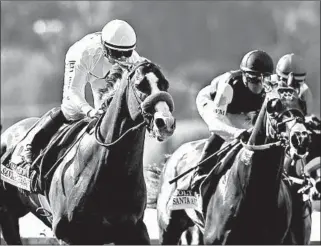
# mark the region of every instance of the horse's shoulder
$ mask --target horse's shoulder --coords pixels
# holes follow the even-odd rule
[[[204,145],[207,140],[208,139],[199,139],[201,140],[196,140],[184,143],[176,150],[182,152],[187,152],[193,150],[195,150],[199,148]]]

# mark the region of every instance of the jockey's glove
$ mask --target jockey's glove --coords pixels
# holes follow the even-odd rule
[[[104,111],[101,109],[95,110],[97,109],[94,109],[90,110],[87,114],[88,117],[92,118],[97,117],[102,114],[103,114]]]
[[[244,142],[248,141],[249,138],[251,134],[248,130],[245,130],[241,132],[236,138]]]

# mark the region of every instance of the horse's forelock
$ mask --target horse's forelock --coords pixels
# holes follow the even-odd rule
[[[158,84],[162,86],[165,91],[167,91],[169,86],[169,83],[165,76],[161,71],[161,67],[153,63],[148,63],[146,67],[145,65],[142,69],[143,76],[149,73],[153,73],[158,79]]]
[[[135,66],[131,72],[129,73],[130,79],[131,79],[138,70],[142,77],[145,77],[147,74],[152,73],[158,78],[158,88],[159,86],[161,90],[167,91],[169,87],[169,82],[161,71],[161,67],[156,64],[146,60],[147,61],[144,61]]]

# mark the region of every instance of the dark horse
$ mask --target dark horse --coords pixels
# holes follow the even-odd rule
[[[166,162],[160,176],[159,187],[157,198],[158,221],[160,230],[160,244],[179,244],[183,232],[188,235],[196,234],[199,238],[198,242],[208,244],[309,244],[311,229],[311,209],[301,223],[305,223],[305,227],[299,236],[291,234],[293,226],[293,200],[289,182],[284,179],[283,165],[286,152],[292,158],[305,158],[308,151],[310,135],[305,127],[302,106],[295,91],[290,88],[281,87],[273,90],[267,94],[266,98],[252,131],[249,141],[245,143],[236,141],[233,147],[220,161],[225,165],[216,165],[202,184],[201,190],[202,202],[199,208],[180,209],[174,210],[170,207],[173,195],[179,182],[175,184],[168,184],[171,179],[197,164],[205,141],[196,141],[182,145]],[[215,177],[215,169],[225,167],[223,176]],[[194,225],[199,227],[199,231],[192,228]],[[311,205],[307,200],[307,205],[310,209]],[[201,231],[204,238],[199,237]]]
[[[34,214],[53,230],[56,237],[69,244],[150,244],[150,239],[143,219],[144,211],[146,207],[146,186],[143,174],[143,152],[146,129],[159,141],[163,141],[172,135],[175,129],[175,119],[172,115],[174,105],[172,98],[168,92],[169,84],[158,66],[148,61],[144,61],[133,68],[129,73],[125,72],[119,81],[119,85],[105,113],[99,118],[93,131],[86,132],[75,145],[67,152],[53,175],[46,196],[49,207],[48,211],[44,212],[44,196],[21,191],[16,187],[3,182],[1,186],[0,222],[4,238],[8,244],[21,244],[19,230],[18,219],[29,212]],[[5,131],[1,137],[1,154],[14,147],[17,142],[38,119],[30,118],[17,123]]]

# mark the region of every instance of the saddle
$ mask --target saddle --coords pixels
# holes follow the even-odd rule
[[[32,169],[38,170],[38,182],[41,187],[45,187],[45,184],[50,182],[54,172],[62,160],[64,155],[67,154],[74,144],[81,140],[85,133],[90,131],[95,125],[97,118],[92,119],[90,118],[86,118],[71,124],[64,124],[52,137],[48,144],[43,148],[36,146],[34,154],[36,157],[32,164]],[[19,166],[19,161],[20,155],[19,147],[23,146],[22,142],[33,137],[35,132],[37,131],[48,114],[46,114],[32,127],[24,138],[10,151],[1,159],[1,179],[6,182],[25,190],[30,190],[31,180],[19,171],[24,168]]]
[[[77,123],[72,124],[63,126],[54,136],[47,146],[38,156],[32,164],[32,168],[38,168],[39,173],[38,180],[39,185],[42,187],[51,181],[54,172],[59,165],[63,158],[75,144],[81,140],[86,132],[89,133],[94,126],[97,120],[96,118],[94,119],[87,118],[76,122]]]

